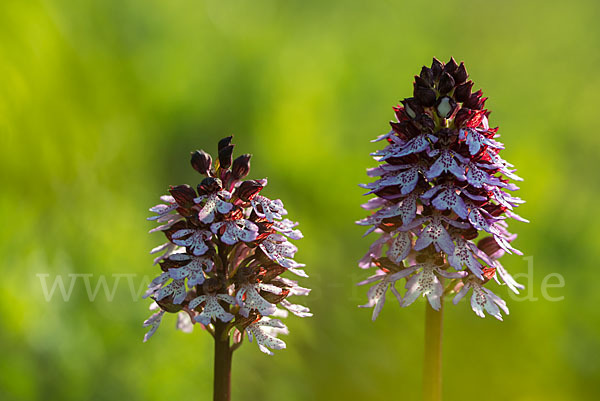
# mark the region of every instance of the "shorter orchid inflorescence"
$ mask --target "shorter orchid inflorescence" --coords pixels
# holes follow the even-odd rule
[[[162,224],[150,232],[162,231],[168,242],[153,249],[150,253],[163,253],[153,261],[160,266],[161,274],[152,281],[145,296],[154,299],[151,309],[159,310],[143,324],[150,329],[144,338],[144,342],[155,333],[165,313],[177,313],[177,328],[187,332],[197,325],[215,335],[215,323],[227,325],[222,332],[233,339],[233,347],[239,346],[246,332],[250,341],[255,340],[262,352],[272,355],[272,350],[281,350],[287,346],[277,335],[288,332],[286,326],[276,318],[286,317],[289,312],[301,317],[312,316],[308,308],[289,302],[288,297],[294,295],[307,295],[311,290],[299,286],[296,281],[279,276],[287,271],[301,277],[307,277],[300,264],[292,259],[298,248],[289,241],[302,238],[302,233],[295,228],[297,224],[283,217],[288,213],[279,199],[272,200],[258,193],[268,184],[266,179],[241,181],[250,171],[250,154],[243,155],[232,161],[233,145],[229,136],[218,143],[218,160],[213,165],[211,156],[203,151],[192,152],[191,161],[193,168],[205,177],[195,189],[186,184],[170,187],[170,195],[161,196],[162,203],[149,210],[157,215],[148,218]]]
[[[496,140],[498,129],[488,126],[489,111],[485,109],[481,90],[472,93],[473,82],[469,80],[463,62],[459,66],[452,58],[446,65],[434,58],[431,68],[423,67],[419,76],[415,76],[414,97],[404,99],[401,106],[394,108],[396,120],[391,122],[392,131],[374,140],[387,142],[385,148],[372,154],[380,165],[367,171],[368,175],[378,179],[362,186],[377,197],[362,206],[368,210],[378,210],[357,224],[370,226],[365,235],[374,232],[380,235],[358,265],[362,268],[376,268],[376,274],[358,284],[374,284],[368,292],[368,303],[361,307],[374,307],[373,320],[378,316],[385,301],[386,293],[389,287],[403,307],[410,305],[420,296],[426,296],[432,308],[439,311],[443,296],[454,294],[455,304],[472,289],[471,306],[476,315],[484,317],[484,311],[502,321],[501,312],[509,313],[506,303],[485,285],[493,279],[516,293],[522,288],[497,260],[506,252],[522,254],[510,245],[516,236],[507,231],[507,217],[523,221],[513,210],[524,201],[506,192],[519,189],[509,179],[520,180],[511,164],[501,158],[498,153],[505,147]],[[395,287],[396,282],[406,279],[406,292],[403,297]]]

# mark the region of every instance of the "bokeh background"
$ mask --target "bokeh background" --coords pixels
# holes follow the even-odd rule
[[[355,308],[365,300],[366,289],[353,285],[368,275],[355,266],[373,238],[361,238],[364,229],[352,223],[363,216],[360,183],[366,181],[364,169],[375,165],[368,155],[379,146],[368,141],[387,130],[394,104],[411,94],[413,75],[435,55],[446,62],[451,55],[465,61],[471,77],[488,98],[492,125],[500,125],[505,158],[514,163],[525,180],[519,195],[529,202],[518,211],[533,223],[512,225],[520,237],[515,244],[534,260],[532,270],[519,281],[529,286],[521,300],[510,299],[505,287],[496,288],[512,309],[505,322],[476,317],[465,301],[445,309],[444,390],[446,400],[595,400],[600,398],[600,293],[595,282],[600,256],[597,201],[600,191],[598,164],[600,141],[597,125],[600,85],[600,3],[596,1],[404,1],[148,0],[0,1],[0,271],[0,400],[210,400],[212,379],[212,342],[206,333],[185,334],[174,330],[174,316],[167,316],[152,341],[142,344],[148,302],[131,295],[126,277],[121,279],[110,302],[102,290],[91,303],[80,277],[67,303],[57,294],[47,303],[38,274],[48,274],[49,284],[59,275],[90,274],[92,287],[103,274],[113,286],[115,273],[132,275],[136,290],[157,271],[147,250],[162,242],[161,234],[148,235],[147,211],[170,184],[197,183],[200,178],[189,166],[189,151],[201,148],[215,152],[217,139],[234,133],[237,153],[254,153],[252,178],[269,177],[266,195],[281,197],[304,233],[297,259],[306,263],[312,278],[302,281],[314,291],[306,301],[316,315],[310,319],[289,318],[288,348],[269,358],[252,344],[246,344],[234,355],[234,400],[416,400],[421,394],[424,302],[402,310],[391,297],[377,322],[370,322],[370,310]],[[563,299],[555,302],[543,298],[542,281],[551,273],[561,273],[565,286],[547,289],[547,295]],[[528,260],[508,255],[503,263],[514,274],[528,272]]]

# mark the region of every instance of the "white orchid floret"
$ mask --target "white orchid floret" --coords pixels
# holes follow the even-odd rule
[[[205,202],[198,214],[199,220],[203,223],[208,224],[213,222],[217,212],[223,215],[228,213],[233,209],[233,205],[227,201],[231,198],[231,193],[225,190],[221,190],[211,194],[198,197],[194,199],[195,203],[199,204],[204,201]]]
[[[507,316],[509,313],[506,302],[496,295],[490,290],[484,287],[482,281],[471,275],[464,283],[463,287],[458,293],[453,300],[453,304],[457,304],[472,288],[473,292],[471,298],[471,306],[473,311],[483,319],[485,316],[484,311],[499,320],[502,321],[501,309]]]
[[[262,283],[256,283],[254,284],[245,284],[241,286],[236,295],[237,304],[241,306],[239,312],[244,318],[249,316],[250,311],[255,310],[261,315],[266,316],[273,314],[276,310],[276,306],[266,300],[260,295],[259,291],[266,291],[278,295],[282,293],[282,289],[274,285]]]
[[[160,197],[161,201],[166,202],[157,205],[149,209],[150,212],[156,213],[157,214],[146,219],[152,221],[154,220],[159,221],[170,213],[178,208],[178,206],[175,200],[172,196],[168,195],[164,195]]]
[[[365,236],[375,231],[384,219],[400,216],[404,225],[412,222],[416,216],[417,209],[416,202],[418,197],[414,192],[406,196],[399,202],[395,204],[389,204],[366,218],[356,222],[359,225],[372,225],[372,227],[367,230],[363,236]],[[374,198],[378,200],[382,198]]]
[[[168,242],[153,248],[150,252],[150,254],[153,254],[164,251],[164,253],[153,260],[153,265],[155,265],[166,259],[172,254],[177,251],[178,247],[178,246],[170,242]]]
[[[297,251],[297,247],[286,239],[283,235],[277,234],[270,234],[260,243],[260,248],[271,260],[285,268],[294,268],[301,267],[303,266],[292,259]]]
[[[176,253],[169,258],[170,260],[177,261],[190,261],[185,265],[178,268],[169,268],[169,274],[171,278],[180,280],[187,278],[187,283],[190,288],[197,285],[203,284],[205,280],[204,270],[208,272],[212,270],[214,264],[211,259],[202,256],[198,257],[181,253]]]
[[[311,289],[299,286],[297,281],[293,280],[283,277],[279,277],[278,280],[284,285],[289,288],[289,296],[293,295],[306,296],[311,292]]]
[[[209,248],[206,242],[212,238],[212,234],[210,231],[199,229],[182,229],[175,232],[172,236],[174,244],[181,246],[189,247],[193,254],[197,256],[203,255],[207,252]]]
[[[438,310],[441,308],[441,296],[443,295],[444,289],[440,281],[439,277],[452,279],[465,277],[468,273],[463,271],[455,272],[450,272],[442,268],[444,266],[437,266],[429,262],[414,265],[406,269],[412,273],[417,272],[407,282],[405,286],[407,290],[400,305],[404,307],[411,305],[419,296],[426,296],[433,309]]]
[[[185,299],[187,292],[184,280],[173,280],[168,284],[160,289],[156,296],[156,300],[159,301],[169,296],[173,295],[173,304],[181,304]]]
[[[230,220],[214,223],[211,226],[211,230],[214,234],[218,234],[221,228],[225,228],[220,238],[225,244],[233,245],[240,241],[247,242],[253,241],[257,238],[259,227],[254,223],[245,219],[237,219],[235,220]]]
[[[260,217],[265,218],[270,222],[282,219],[282,216],[287,214],[287,213],[281,200],[280,199],[272,200],[265,197],[261,195],[257,195],[251,200],[251,204],[256,214]]]
[[[412,234],[409,232],[397,231],[390,234],[394,235],[388,243],[389,248],[387,254],[389,260],[396,264],[400,264],[403,260],[407,258],[412,248]]]
[[[309,308],[305,306],[297,304],[293,304],[286,299],[285,299],[280,302],[280,304],[288,310],[295,315],[299,317],[309,317],[314,315],[311,313]]]
[[[294,228],[299,224],[296,222],[294,222],[288,219],[282,219],[284,220],[274,222],[272,227],[277,231],[291,239],[296,240],[302,239],[303,235],[301,231]]]
[[[462,238],[456,238],[456,245],[453,254],[448,256],[448,263],[457,270],[462,270],[463,266],[467,266],[472,273],[478,278],[483,279],[482,264],[476,259],[476,255],[473,251],[473,247],[477,248],[473,243]]]
[[[281,334],[287,334],[287,328],[280,320],[263,317],[260,320],[249,325],[246,329],[250,343],[255,339],[261,351],[269,355],[273,355],[272,350],[279,350],[287,348],[285,342],[275,336]]]
[[[149,326],[151,327],[149,331],[145,334],[143,341],[145,342],[149,340],[151,338],[158,328],[162,320],[162,318],[165,312],[164,310],[160,310],[159,312],[155,313],[148,318],[143,324],[143,327],[147,327]]]
[[[403,301],[401,296],[395,287],[395,282],[400,279],[412,273],[413,272],[407,269],[392,273],[385,272],[382,270],[378,270],[376,274],[357,284],[362,285],[376,283],[369,290],[367,294],[368,301],[365,305],[361,305],[358,307],[367,308],[374,307],[372,316],[372,320],[376,320],[385,303],[387,290],[391,287],[392,291],[400,303]]]
[[[236,300],[232,296],[225,294],[208,294],[199,296],[190,301],[189,306],[190,309],[194,309],[204,303],[201,313],[196,316],[194,320],[206,326],[211,323],[212,320],[220,320],[224,322],[230,322],[235,316],[226,311],[219,303],[220,300],[230,304],[235,304]]]

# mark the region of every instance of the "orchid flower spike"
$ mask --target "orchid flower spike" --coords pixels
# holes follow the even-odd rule
[[[369,227],[366,234],[375,233],[378,237],[358,266],[364,269],[375,268],[375,274],[358,285],[375,283],[368,293],[368,302],[361,307],[374,307],[373,320],[378,316],[390,287],[402,308],[408,306],[421,296],[426,297],[432,308],[439,311],[441,297],[455,293],[454,303],[458,302],[471,290],[471,307],[478,316],[484,317],[486,313],[500,320],[509,312],[505,302],[488,288],[491,280],[504,285],[516,293],[524,287],[516,282],[498,260],[505,252],[523,254],[511,245],[516,236],[508,232],[508,218],[528,222],[516,214],[515,209],[525,201],[511,194],[519,188],[512,181],[520,181],[512,164],[502,159],[499,152],[505,147],[498,140],[498,128],[490,128],[488,121],[490,113],[484,106],[486,100],[480,91],[472,92],[473,82],[469,80],[464,64],[458,65],[452,58],[446,65],[434,58],[431,68],[423,67],[419,75],[415,77],[413,97],[405,99],[394,109],[395,118],[390,124],[392,129],[372,142],[383,141],[386,147],[371,154],[380,165],[367,171],[373,182],[361,185],[374,198],[362,206],[373,213],[356,224]],[[397,287],[404,279],[406,292],[402,295]]]

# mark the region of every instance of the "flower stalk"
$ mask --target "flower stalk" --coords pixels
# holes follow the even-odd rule
[[[231,374],[233,349],[231,349],[229,336],[227,334],[226,329],[227,324],[223,322],[216,322],[215,325],[214,348],[214,365],[213,388],[213,401],[230,401],[231,395]]]
[[[442,299],[439,311],[434,309],[427,303],[425,306],[426,311],[425,315],[425,341],[424,358],[423,381],[423,399],[426,401],[442,401],[442,349],[443,327],[443,301]]]

